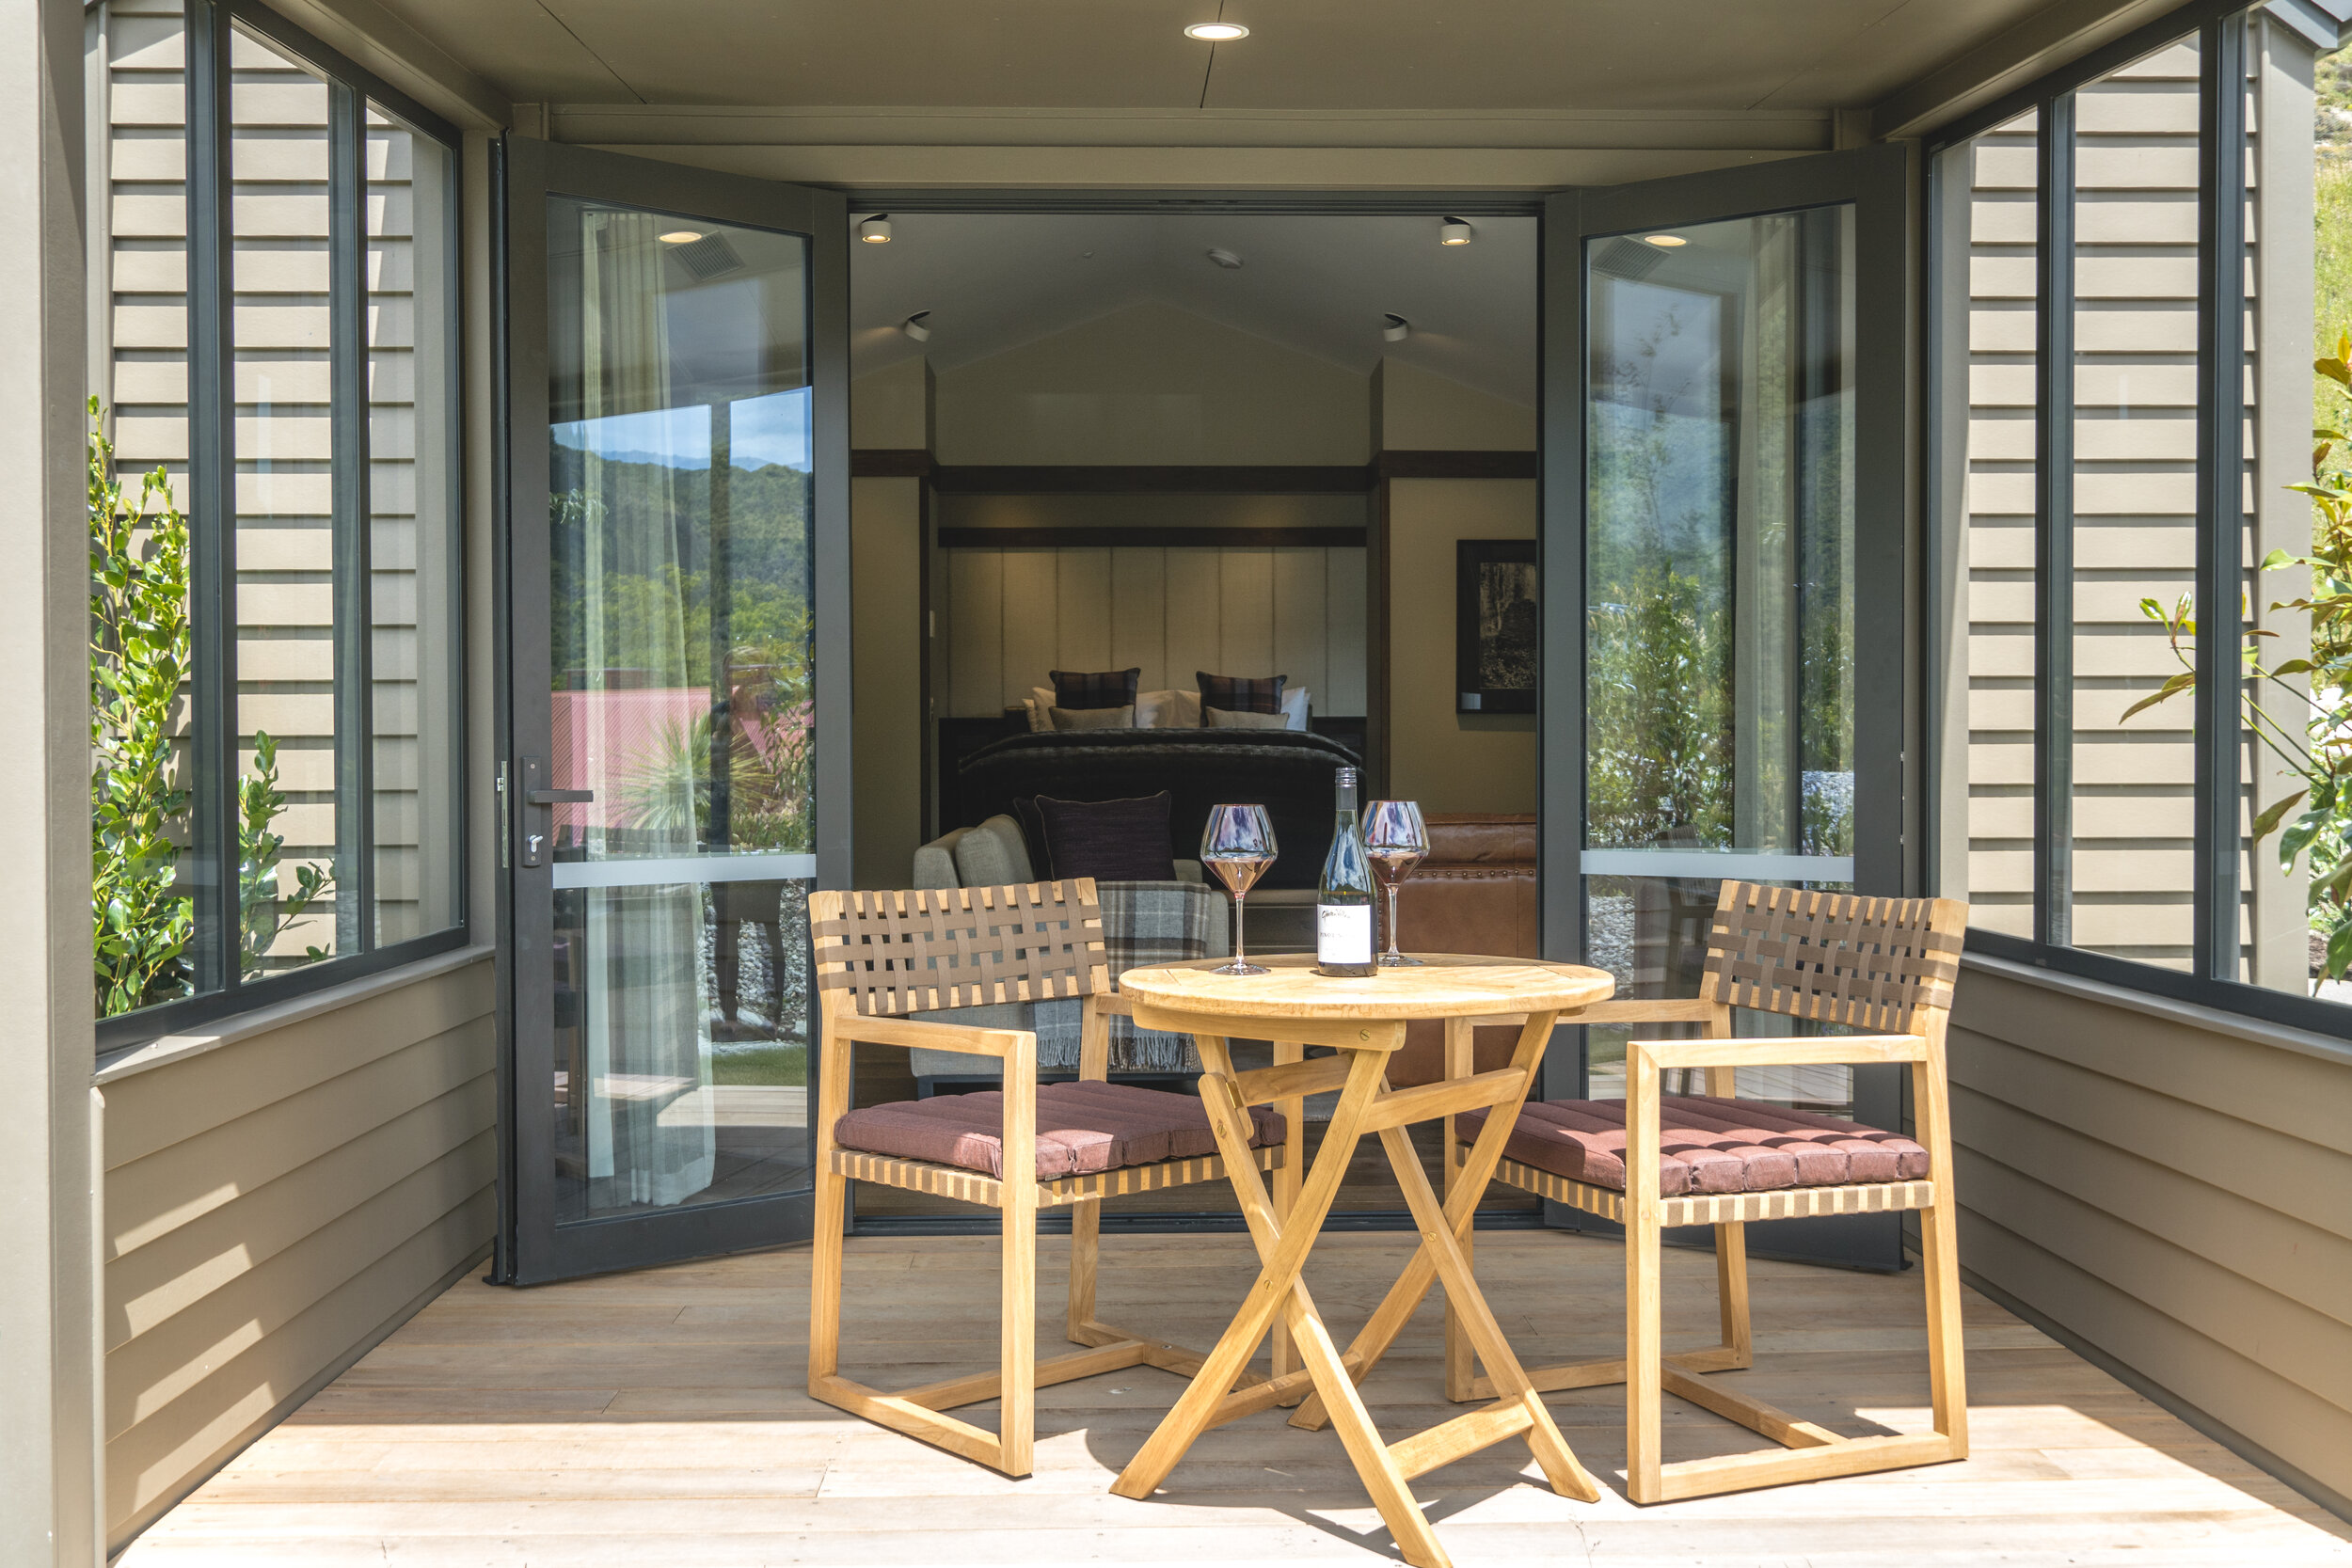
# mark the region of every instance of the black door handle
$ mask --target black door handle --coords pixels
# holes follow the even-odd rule
[[[529,805],[544,807],[563,803],[589,803],[595,800],[594,792],[588,790],[541,789],[528,792],[525,800]]]

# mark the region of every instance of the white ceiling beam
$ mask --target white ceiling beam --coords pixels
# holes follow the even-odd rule
[[[513,123],[513,104],[489,82],[376,0],[262,0],[272,9],[464,130],[491,134]]]

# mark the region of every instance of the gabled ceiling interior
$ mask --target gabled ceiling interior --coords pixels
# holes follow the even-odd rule
[[[961,214],[893,214],[891,243],[852,246],[853,372],[863,375],[920,353],[939,371],[950,370],[1144,302],[1167,305],[1365,374],[1385,356],[1525,405],[1535,401],[1536,222],[1532,218],[1477,217],[1470,245],[1439,245],[1441,216]],[[1410,333],[1395,343],[1381,336],[1388,313],[1406,318]],[[900,327],[919,310],[931,338],[918,345]],[[1241,262],[1231,268],[1209,259],[1212,248]]]
[[[2045,0],[383,0],[384,6],[518,102],[615,104],[950,106],[1234,110],[1712,110],[1822,109],[1867,105],[2047,7]],[[1183,37],[1183,26],[1220,16],[1252,29],[1248,40],[1213,46]]]

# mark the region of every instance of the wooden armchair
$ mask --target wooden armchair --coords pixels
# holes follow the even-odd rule
[[[874,892],[817,892],[808,897],[822,1029],[817,1127],[815,1241],[807,1390],[820,1401],[1019,1478],[1032,1469],[1036,1388],[1140,1364],[1191,1376],[1202,1355],[1099,1322],[1093,1314],[1102,1198],[1225,1178],[1225,1167],[1202,1103],[1194,1096],[1106,1083],[1110,1015],[1129,1008],[1111,988],[1095,881],[1082,879],[1041,884]],[[1003,1213],[1000,1369],[887,1394],[838,1375],[844,1231],[849,1180],[865,1180],[1001,1210]],[[999,1057],[1003,1063],[1002,1093],[947,1095],[850,1110],[851,1053],[856,1046],[938,1049]],[[1067,997],[1085,999],[1079,1080],[1040,1085],[1035,1032],[916,1020],[899,1015]],[[1033,1343],[1037,1212],[1056,1206],[1073,1210],[1067,1338],[1090,1349],[1039,1364]],[[1250,1141],[1260,1169],[1282,1168],[1299,1130],[1270,1111],[1254,1115]],[[956,1406],[1000,1400],[997,1433],[944,1414]]]
[[[1701,1038],[1629,1042],[1625,1101],[1546,1101],[1526,1106],[1495,1178],[1623,1225],[1627,1233],[1626,1358],[1527,1370],[1539,1391],[1627,1383],[1629,1496],[1638,1504],[1965,1458],[1967,1438],[1945,1037],[1967,911],[1961,901],[1867,898],[1724,881],[1714,915],[1699,998],[1603,1002],[1585,1009],[1580,1023],[1698,1023]],[[1755,1220],[1918,1209],[1927,1309],[1932,1433],[1851,1439],[1703,1377],[1753,1365],[1744,1227]],[[1740,1067],[1903,1062],[1910,1067],[1918,1141],[1853,1122],[1737,1100],[1733,1075]],[[1707,1224],[1715,1228],[1721,1343],[1692,1352],[1661,1354],[1660,1251],[1663,1228]],[[1784,1449],[1664,1465],[1661,1453],[1661,1395],[1668,1392],[1782,1443]],[[1730,1038],[1734,1006],[1881,1033],[1769,1038]],[[1493,1397],[1488,1380],[1474,1376],[1470,1346],[1448,1317],[1447,1393],[1456,1401]],[[1707,1098],[1662,1096],[1661,1073],[1703,1070]],[[1470,1114],[1449,1130],[1446,1164],[1450,1180],[1484,1114]],[[1469,1030],[1460,1028],[1446,1042],[1468,1062]]]

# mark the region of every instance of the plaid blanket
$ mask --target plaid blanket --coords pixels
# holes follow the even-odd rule
[[[1099,883],[1107,958],[1114,979],[1127,969],[1194,958],[1231,955],[1229,907],[1221,894],[1204,884],[1179,880]],[[1083,1003],[1074,997],[1038,1004],[1014,1004],[915,1016],[996,1027],[1035,1028],[1041,1070],[1072,1071],[1079,1066]],[[1131,1018],[1111,1018],[1110,1066],[1111,1072],[1198,1072],[1201,1066],[1189,1037],[1136,1027]],[[966,1075],[987,1070],[983,1060],[954,1053],[916,1050],[913,1068],[917,1075]]]

